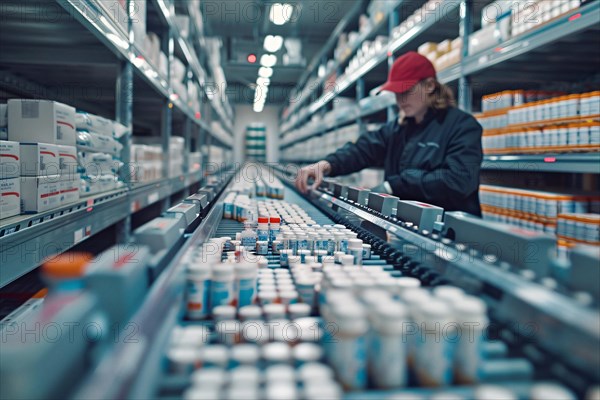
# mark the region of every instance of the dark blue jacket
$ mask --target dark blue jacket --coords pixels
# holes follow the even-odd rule
[[[416,124],[414,119],[408,118],[401,123],[397,121],[391,122],[377,131],[365,133],[354,143],[349,143],[326,157],[332,168],[330,176],[346,175],[370,167],[383,167],[385,172],[385,180],[389,182],[394,194],[402,199],[422,201],[443,207],[447,211],[462,211],[481,216],[478,193],[480,168],[482,160],[482,149],[481,142],[482,128],[473,116],[455,108],[439,111],[429,110],[421,124]]]

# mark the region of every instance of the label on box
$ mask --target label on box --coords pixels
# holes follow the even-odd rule
[[[21,197],[20,188],[20,178],[14,178],[10,179],[0,179],[0,219],[6,218],[20,214],[21,205],[20,204]]]
[[[61,187],[60,191],[61,199],[61,204],[69,204],[75,202],[79,200],[79,180],[66,180],[60,182]]]
[[[21,177],[21,198],[22,210],[27,213],[34,212],[42,212],[50,210],[61,205],[61,184],[59,175],[36,177]]]
[[[7,141],[0,141],[0,179],[5,179],[16,178],[20,176],[20,150],[19,143],[15,142]]]
[[[60,175],[59,147],[55,145],[39,143],[20,143],[21,172],[21,176],[39,176]]]
[[[71,181],[80,177],[77,171],[78,167],[77,149],[73,146],[67,146],[62,145],[58,146],[59,170],[62,180],[69,180]]]

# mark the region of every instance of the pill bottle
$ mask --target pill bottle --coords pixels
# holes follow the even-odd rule
[[[454,369],[455,381],[462,384],[472,384],[480,381],[480,371],[481,365],[484,360],[484,351],[483,349],[486,330],[489,322],[487,316],[487,308],[485,303],[481,299],[471,296],[463,296],[463,297],[451,303],[455,320],[461,331],[454,353]]]
[[[369,244],[363,244],[362,247],[362,256],[363,260],[366,260],[371,259],[371,252],[372,254],[371,245]]]
[[[373,329],[375,333],[373,340],[369,345],[369,354],[371,370],[370,375],[376,388],[383,389],[394,389],[402,387],[407,384],[407,357],[406,344],[404,338],[404,330],[408,322],[408,312],[403,304],[396,302],[382,302],[377,305],[374,310]]]
[[[363,257],[363,241],[359,239],[353,238],[348,240],[348,253],[353,256],[354,256],[354,264],[357,265],[362,265]]]
[[[280,222],[281,224],[281,221],[280,217],[273,215],[269,217],[269,228],[270,240],[271,242],[275,240],[278,235],[279,237],[281,227]]]
[[[256,301],[257,289],[257,284],[258,266],[256,263],[242,262],[235,265],[235,289],[237,297],[237,303],[238,307],[241,307],[252,304]]]
[[[253,249],[256,247],[257,237],[258,237],[256,232],[252,228],[252,224],[248,222],[247,222],[245,223],[244,224],[244,231],[241,232],[240,238],[242,246],[244,246]]]
[[[295,285],[297,291],[299,295],[300,300],[311,307],[311,309],[315,307],[316,299],[315,293],[315,288],[317,281],[313,275],[303,275],[296,278]]]
[[[268,241],[264,241],[258,240],[256,246],[256,254],[259,255],[264,255],[262,256],[268,255],[269,249],[269,243]]]
[[[210,308],[222,305],[235,305],[237,300],[234,289],[235,279],[235,272],[232,264],[218,264],[213,267],[211,276],[210,295]]]
[[[417,278],[409,277],[401,277],[396,279],[397,287],[396,297],[400,299],[402,298],[402,294],[406,291],[413,288],[418,288],[421,286],[421,282]]]
[[[299,249],[298,252],[299,257],[300,255],[300,259],[301,263],[306,263],[306,257],[311,255],[311,251],[307,249]]]
[[[345,254],[344,254],[340,256],[340,261],[343,266],[351,266],[355,265],[355,255]],[[361,255],[362,257],[362,248],[360,253]]]
[[[337,332],[332,335],[333,342],[331,343],[332,349],[330,355],[332,358],[332,364],[340,382],[346,390],[365,390],[367,383],[367,353],[365,336],[369,327],[364,307],[355,301],[350,303],[336,304],[332,311],[334,322],[337,328]]]
[[[430,387],[446,386],[452,383],[453,371],[453,358],[452,351],[454,347],[452,340],[456,339],[455,325],[451,324],[451,308],[444,302],[433,298],[428,301],[420,304],[417,319],[421,328],[415,354],[415,372],[420,385]]]
[[[308,236],[305,232],[298,232],[297,231],[296,236],[298,243],[298,252],[301,250],[308,250],[310,251],[309,247],[309,243]]]
[[[189,266],[186,272],[186,315],[189,320],[199,320],[207,317],[209,310],[209,303],[208,305],[211,271],[209,266],[204,264],[195,264]]]
[[[271,250],[273,255],[279,255],[281,250],[283,250],[283,244],[281,240],[273,240],[271,246]]]
[[[269,241],[270,234],[269,233],[269,218],[267,217],[259,217],[258,219],[258,223],[256,232],[258,241]]]
[[[344,245],[343,247],[342,243],[345,239],[345,235],[344,233],[339,231],[336,231],[332,233],[334,238],[335,244],[335,252],[341,252],[345,254]]]
[[[289,260],[292,255],[293,257],[293,250],[291,249],[285,249],[281,251],[280,256],[280,266],[283,268],[289,267]]]

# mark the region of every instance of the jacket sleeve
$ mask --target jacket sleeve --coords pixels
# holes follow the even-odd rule
[[[331,166],[330,176],[344,175],[359,171],[365,168],[379,167],[383,167],[384,163],[389,135],[393,132],[394,127],[394,123],[389,123],[376,131],[368,132],[360,136],[355,143],[349,142],[335,152],[324,158],[329,162]]]
[[[416,169],[405,169],[400,174],[387,178],[395,195],[405,199],[411,199],[432,202],[442,196],[458,204],[478,190],[479,182],[479,173],[482,160],[482,147],[481,142],[482,128],[473,117],[466,115],[457,125],[452,134],[452,138],[448,144],[444,161],[442,167],[431,171]]]

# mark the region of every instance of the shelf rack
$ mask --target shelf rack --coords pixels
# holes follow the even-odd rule
[[[458,103],[462,109],[471,113],[474,98],[497,89],[506,88],[507,82],[529,84],[565,79],[572,81],[595,74],[600,64],[600,58],[594,49],[599,45],[600,23],[600,1],[591,1],[572,11],[509,40],[498,46],[473,54],[468,54],[469,37],[475,25],[474,20],[478,12],[492,1],[454,0],[444,0],[431,19],[426,15],[419,24],[399,38],[391,39],[385,50],[362,63],[361,67],[346,77],[338,78],[335,91],[323,94],[301,109],[309,96],[304,96],[291,106],[281,121],[282,129],[280,145],[282,149],[320,135],[351,121],[360,124],[373,114],[387,108],[389,121],[397,115],[393,108],[394,104],[382,104],[371,112],[360,107],[365,98],[365,78],[376,73],[380,81],[384,77],[382,68],[387,60],[388,69],[395,54],[414,49],[421,43],[431,40],[434,31],[448,32],[453,26],[463,39],[463,52],[460,62],[437,73],[441,82],[458,87]],[[557,157],[561,162],[548,162],[536,156],[504,156],[500,158],[486,157],[482,165],[483,170],[520,169],[525,162],[532,171],[547,172],[598,173],[598,155],[563,154]],[[324,112],[327,104],[351,89],[355,90],[360,112],[358,116],[346,115],[335,125],[327,124],[306,130],[300,135],[291,133],[305,126],[313,115]],[[390,30],[398,24],[401,0],[388,15]],[[587,61],[575,65],[565,54],[572,50]],[[377,96],[368,96],[370,102],[376,103]],[[340,67],[343,63],[337,62],[335,67]],[[290,160],[305,162],[313,160]],[[550,58],[550,53],[558,55]]]
[[[185,154],[216,146],[228,149],[233,148],[232,117],[222,95],[210,95],[206,82],[209,77],[200,57],[207,58],[202,45],[202,33],[193,29],[187,38],[183,37],[175,21],[175,3],[167,0],[150,0],[145,3],[148,15],[154,16],[152,31],[156,31],[162,39],[161,47],[169,61],[164,75],[152,63],[134,35],[134,16],[125,11],[139,0],[128,0],[123,10],[117,2],[98,0],[57,0],[57,1],[22,4],[5,4],[0,11],[3,20],[0,59],[0,96],[5,99],[19,97],[55,100],[116,121],[130,129],[120,140],[124,147],[121,159],[127,166],[130,161],[130,149],[134,138],[151,136],[163,146],[163,176],[168,176],[169,140],[173,135],[185,138]],[[36,268],[45,257],[68,250],[105,229],[114,225],[117,243],[128,243],[132,229],[132,214],[140,212],[160,212],[170,207],[171,197],[184,197],[203,181],[205,170],[194,171],[152,182],[134,183],[124,177],[126,185],[118,190],[82,197],[79,201],[47,212],[4,219],[0,220],[0,242],[2,270],[0,274],[0,288]],[[170,83],[170,66],[177,52],[186,66],[186,80],[198,88],[200,111],[195,110]],[[205,152],[202,169],[209,171],[209,152]],[[191,170],[186,160],[183,171]]]

